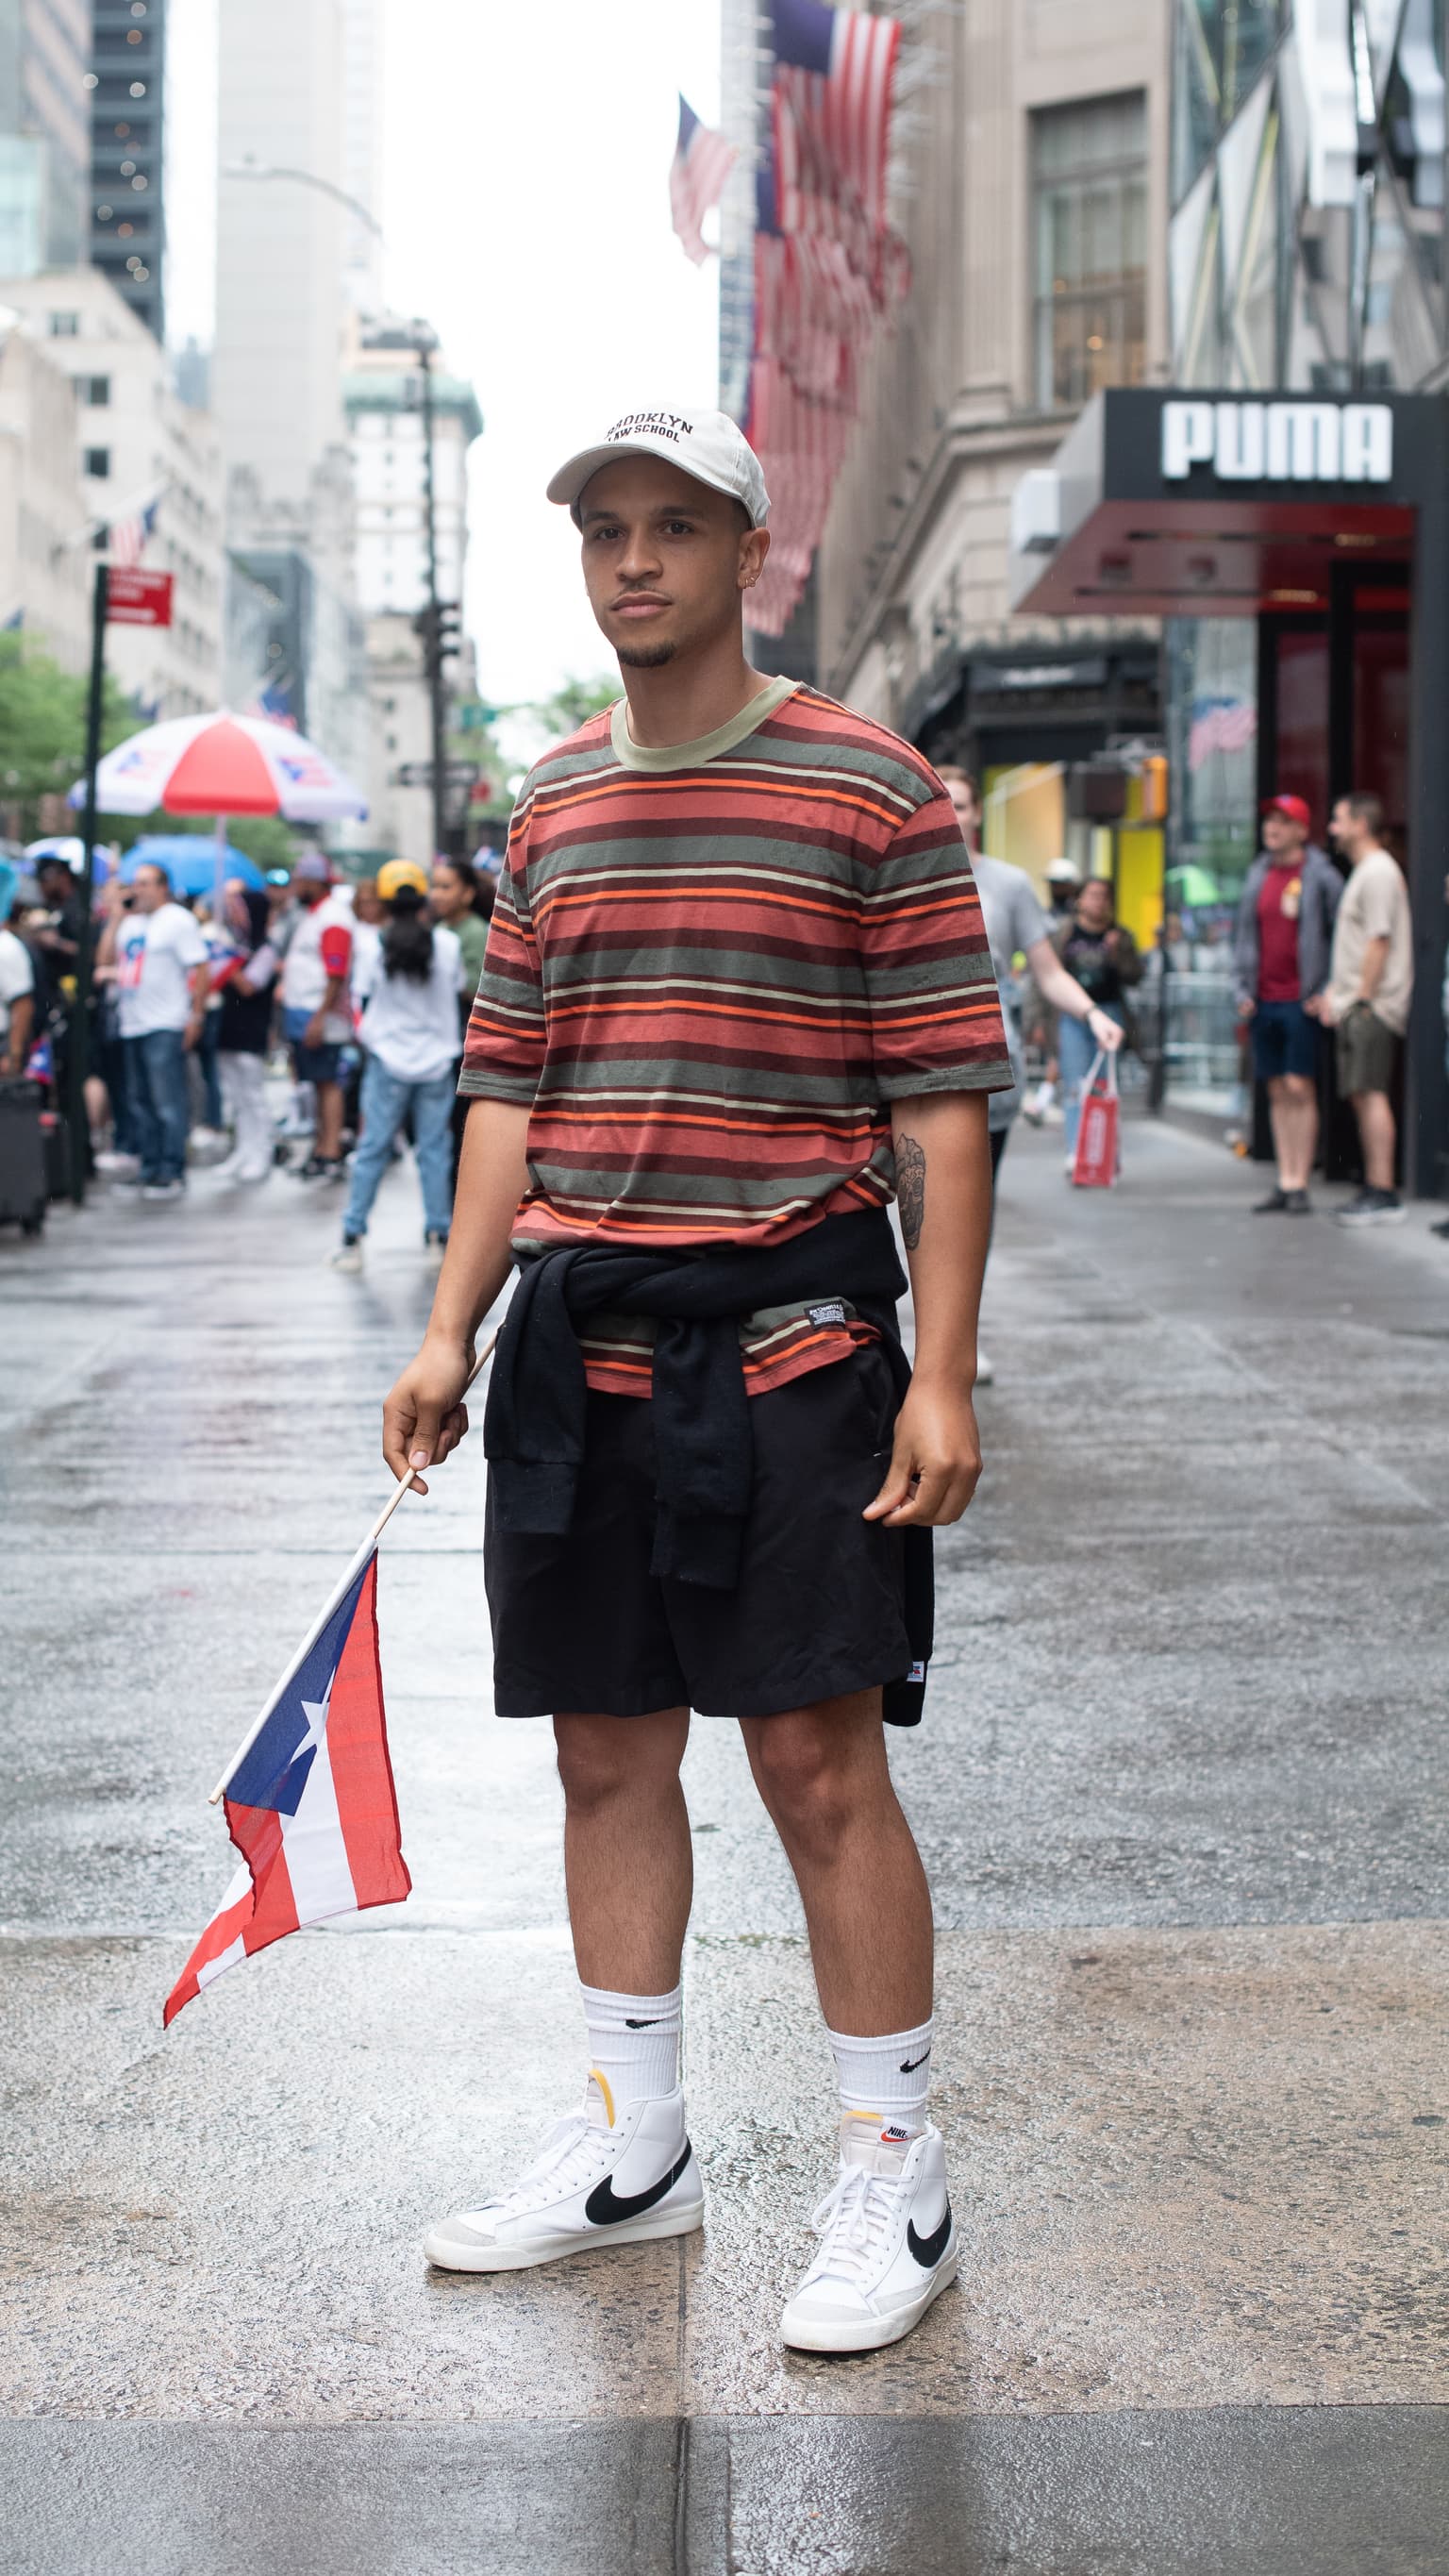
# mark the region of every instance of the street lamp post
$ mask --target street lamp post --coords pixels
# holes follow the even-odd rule
[[[435,452],[435,409],[432,364],[437,345],[435,336],[425,321],[413,321],[411,345],[418,359],[423,440],[423,484],[426,600],[417,626],[423,645],[424,671],[429,701],[433,842],[435,854],[444,851],[447,830],[447,788],[446,767],[447,691],[444,667],[446,643],[438,582]],[[353,213],[382,242],[385,238],[381,225],[364,203],[322,175],[299,168],[247,159],[223,165],[223,176],[254,180],[293,182],[325,193]]]

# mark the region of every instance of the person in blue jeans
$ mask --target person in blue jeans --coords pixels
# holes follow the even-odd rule
[[[109,915],[98,952],[98,968],[113,975],[128,1101],[141,1168],[139,1183],[116,1182],[113,1187],[155,1202],[179,1199],[184,1195],[187,1140],[190,1122],[186,1054],[198,1043],[209,992],[206,945],[198,922],[172,898],[170,879],[163,866],[148,860],[137,865],[131,885],[123,889],[113,880],[107,890]]]
[[[1127,1023],[1126,992],[1142,979],[1142,961],[1131,933],[1116,924],[1112,888],[1105,879],[1089,879],[1076,898],[1071,919],[1053,942],[1062,964],[1090,998],[1093,1007],[1125,1030]],[[1099,1045],[1087,1022],[1061,1015],[1058,1031],[1058,1054],[1063,1100],[1066,1167],[1071,1171],[1075,1157],[1083,1087]]]
[[[428,918],[428,882],[421,868],[408,861],[390,861],[376,881],[385,919],[376,948],[360,956],[354,968],[354,995],[363,1001],[358,1033],[366,1058],[360,1097],[362,1134],[354,1155],[341,1243],[331,1257],[332,1267],[355,1276],[363,1267],[362,1241],[381,1180],[391,1161],[394,1140],[411,1112],[413,1140],[424,1204],[425,1246],[434,1265],[440,1267],[451,1221],[453,1187],[451,1121],[460,1044],[458,995],[467,981],[462,950],[456,935]]]

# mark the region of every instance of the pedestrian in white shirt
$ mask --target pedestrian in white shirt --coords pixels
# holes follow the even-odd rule
[[[428,882],[421,868],[408,861],[390,861],[380,870],[377,885],[386,916],[376,950],[361,970],[367,981],[358,1033],[366,1055],[361,1091],[362,1134],[355,1152],[341,1244],[332,1257],[332,1267],[354,1275],[363,1269],[362,1237],[397,1134],[411,1110],[415,1151],[424,1204],[425,1244],[434,1263],[440,1267],[452,1214],[451,1116],[461,1044],[458,999],[467,975],[457,936],[430,921],[427,910]]]
[[[31,1041],[34,1010],[34,967],[25,943],[7,926],[0,926],[0,1071],[13,1076],[23,1074]],[[0,891],[7,876],[13,888],[14,873],[0,863]]]
[[[207,947],[199,922],[172,898],[170,877],[161,863],[141,862],[129,887],[109,886],[111,908],[98,953],[98,965],[113,967],[121,1043],[124,1051],[128,1100],[133,1108],[141,1167],[139,1187],[144,1199],[161,1202],[180,1198],[184,1192],[189,1113],[186,1055],[198,1043],[209,992]]]
[[[330,864],[320,851],[307,851],[298,861],[291,880],[299,911],[283,960],[281,1000],[284,1035],[292,1052],[294,1079],[315,1086],[317,1118],[313,1152],[299,1173],[305,1179],[340,1180],[343,1176],[342,1142],[344,1094],[340,1074],[340,1053],[352,1035],[350,994],[354,949],[352,906],[335,887]]]
[[[1340,1223],[1355,1227],[1402,1223],[1407,1213],[1395,1186],[1396,1124],[1391,1093],[1412,999],[1414,966],[1411,906],[1403,873],[1380,839],[1384,816],[1379,797],[1359,790],[1338,798],[1329,831],[1352,871],[1336,913],[1328,984],[1308,1007],[1334,1030],[1338,1089],[1353,1101],[1364,1160],[1365,1184],[1355,1199],[1336,1212]]]

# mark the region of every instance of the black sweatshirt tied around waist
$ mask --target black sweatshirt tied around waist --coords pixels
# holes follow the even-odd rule
[[[763,1308],[848,1301],[878,1332],[901,1399],[910,1383],[894,1310],[907,1285],[884,1210],[826,1217],[803,1234],[769,1247],[720,1247],[706,1251],[637,1252],[589,1242],[518,1253],[519,1280],[499,1334],[485,1408],[484,1441],[498,1523],[509,1533],[562,1536],[571,1524],[586,1435],[587,1378],[576,1327],[591,1315],[609,1311],[649,1316],[655,1323],[652,1384],[658,1507],[652,1561],[653,1575],[722,1590],[735,1588],[752,1489],[753,1445],[738,1328],[740,1319]],[[914,1528],[904,1532],[911,1674],[886,1686],[885,1715],[895,1724],[919,1721],[933,1622],[931,1532]]]

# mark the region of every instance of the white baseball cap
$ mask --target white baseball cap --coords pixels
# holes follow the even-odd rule
[[[569,506],[577,521],[577,504],[587,482],[606,465],[628,456],[655,456],[678,466],[686,474],[742,503],[754,527],[766,524],[769,501],[759,460],[735,422],[720,410],[681,412],[663,408],[627,412],[609,428],[602,441],[574,454],[551,478],[546,489],[549,501]]]

